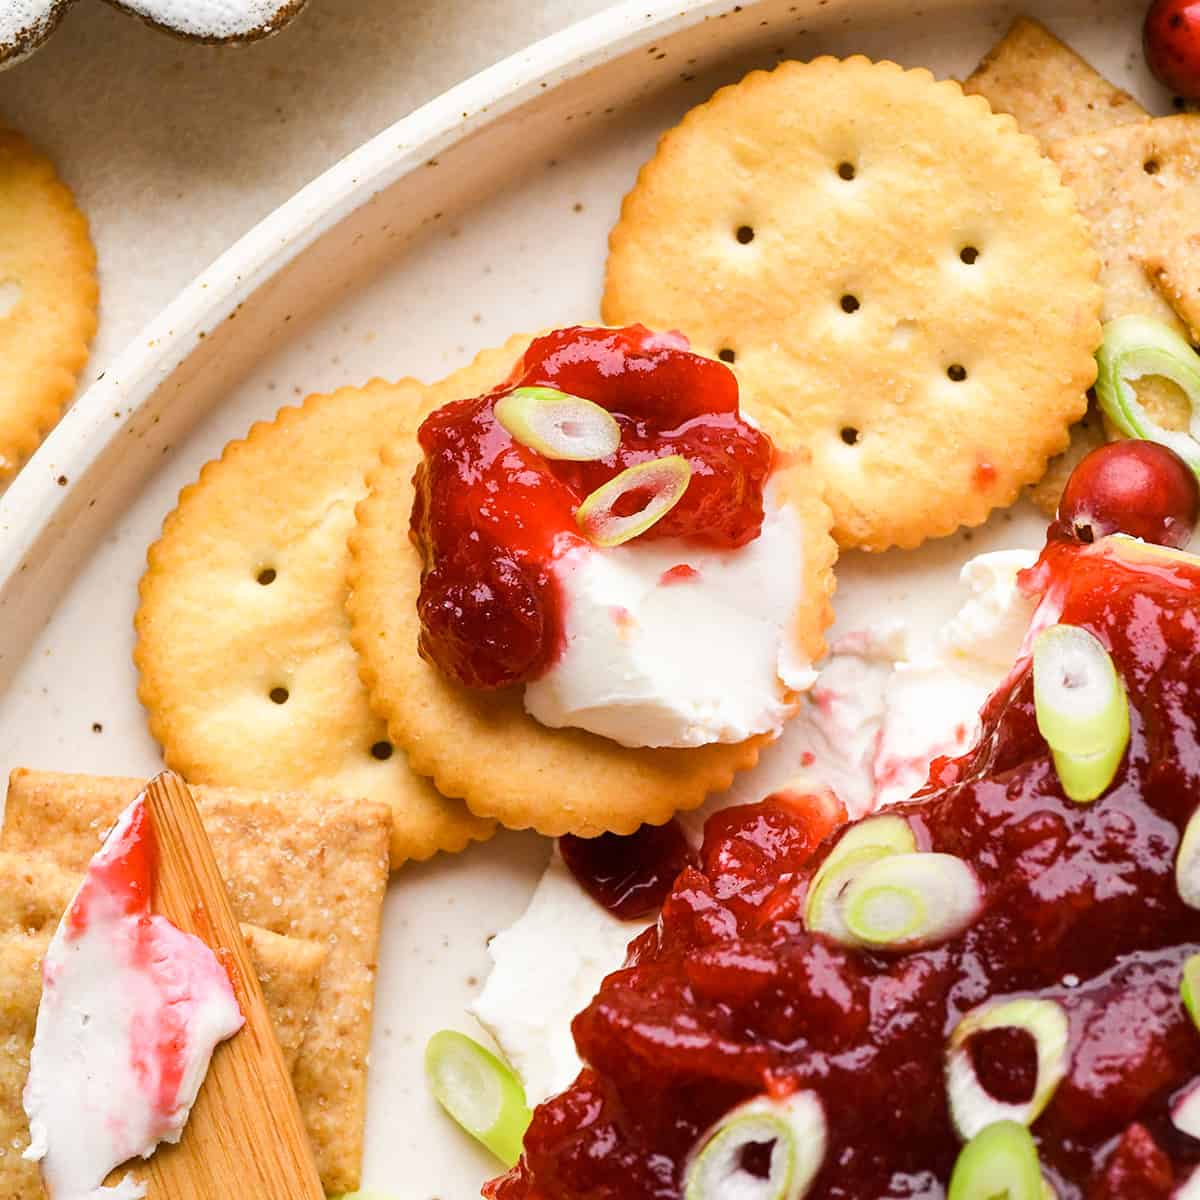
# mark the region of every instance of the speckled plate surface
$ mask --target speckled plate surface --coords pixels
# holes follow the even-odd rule
[[[145,551],[184,484],[232,438],[303,394],[378,375],[438,377],[513,331],[597,319],[606,237],[623,195],[659,133],[722,84],[782,58],[860,52],[959,76],[969,71],[1017,11],[1013,6],[930,0],[919,14],[888,0],[764,0],[759,4],[641,0],[596,17],[493,68],[387,130],[307,188],[229,251],[158,318],[72,410],[0,503],[0,765],[127,773],[152,772],[160,763],[135,697],[131,624]],[[428,1034],[450,1023],[478,1034],[464,1010],[487,971],[486,939],[520,913],[549,850],[534,836],[504,835],[461,856],[406,869],[393,880],[387,904],[372,1063],[365,1184],[414,1200],[468,1200],[495,1166],[437,1113],[424,1088],[420,1058]],[[956,571],[967,553],[1040,542],[1042,524],[1032,512],[1017,508],[970,535],[869,559],[850,554],[839,569],[838,624],[846,629],[881,611],[919,610],[930,626],[957,607]],[[1164,101],[1141,67],[1137,6],[1115,0],[1062,0],[1029,6],[1115,80],[1161,110]],[[791,765],[769,754],[757,773],[739,785],[750,798]]]

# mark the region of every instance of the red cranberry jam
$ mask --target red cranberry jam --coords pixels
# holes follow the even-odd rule
[[[582,542],[574,512],[590,493],[630,466],[669,455],[684,456],[692,472],[684,497],[641,537],[690,539],[718,548],[735,549],[758,537],[763,517],[763,491],[774,458],[771,440],[739,416],[737,380],[724,364],[688,352],[686,339],[633,326],[624,329],[570,328],[534,340],[508,381],[482,397],[454,402],[429,415],[418,432],[424,459],[418,469],[410,535],[424,557],[424,572],[418,604],[421,653],[451,679],[473,688],[496,688],[537,678],[551,665],[563,642],[563,598],[552,567],[556,556]],[[589,400],[608,410],[620,425],[620,446],[610,457],[586,462],[551,460],[515,440],[493,415],[496,401],[519,387],[547,387]]]
[[[962,1142],[953,1125],[945,1075],[947,1040],[965,1013],[995,998],[1035,997],[1056,1002],[1068,1022],[1065,1074],[1032,1126],[1044,1175],[1059,1200],[1167,1200],[1200,1162],[1200,1142],[1172,1127],[1169,1105],[1200,1072],[1200,1036],[1180,998],[1181,966],[1200,946],[1200,915],[1180,900],[1174,868],[1182,833],[1200,801],[1200,572],[1194,564],[1131,555],[1109,541],[1080,546],[1060,528],[1028,585],[1051,591],[1064,622],[1084,627],[1108,649],[1128,692],[1131,732],[1128,749],[1105,793],[1091,804],[1068,800],[1037,724],[1030,665],[1023,662],[984,707],[982,740],[967,756],[935,762],[925,791],[893,812],[907,819],[920,850],[952,855],[969,865],[981,888],[981,907],[967,928],[938,943],[904,952],[855,948],[806,928],[806,898],[815,873],[843,835],[835,833],[813,852],[812,813],[772,802],[728,810],[708,822],[702,853],[675,881],[658,923],[632,943],[627,967],[610,975],[572,1030],[586,1067],[567,1091],[537,1108],[519,1165],[484,1189],[493,1200],[675,1200],[682,1196],[686,1161],[704,1132],[732,1107],[757,1096],[810,1089],[821,1101],[828,1124],[827,1147],[808,1200],[944,1197]],[[967,1048],[980,1082],[1009,1103],[1029,1096],[1035,1070],[1027,1038],[976,1034]]]
[[[660,827],[644,825],[631,835],[604,834],[590,839],[567,835],[559,839],[560,853],[573,876],[597,903],[620,919],[631,920],[648,916],[660,909],[678,874],[691,860],[691,852],[679,822],[673,820]]]

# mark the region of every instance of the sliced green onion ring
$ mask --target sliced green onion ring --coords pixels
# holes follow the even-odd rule
[[[952,855],[937,853],[890,854],[866,865],[847,886],[840,902],[841,917],[854,942],[875,949],[903,950],[937,944],[957,936],[973,922],[982,908],[984,892],[971,865]]]
[[[1007,1121],[1030,1125],[1043,1111],[1067,1072],[1069,1025],[1067,1016],[1060,1004],[1048,999],[1022,998],[1006,1001],[990,1002],[968,1013],[955,1028],[948,1043],[946,1063],[946,1084],[952,1119],[961,1138],[969,1140],[993,1123]],[[1021,1028],[1033,1037],[1036,1046],[1037,1070],[1034,1093],[1028,1101],[1017,1103],[1001,1102],[989,1094],[978,1080],[967,1045],[970,1038],[979,1032],[1000,1028]]]
[[[1082,628],[1061,624],[1044,629],[1034,640],[1033,655],[1034,696],[1038,728],[1051,749],[1059,779],[1068,798],[1078,803],[1088,803],[1099,797],[1113,780],[1130,738],[1129,707],[1124,687],[1110,654],[1099,640]]]
[[[432,1092],[445,1111],[464,1129],[484,1145],[507,1167],[513,1167],[520,1157],[523,1139],[531,1118],[521,1083],[509,1067],[489,1051],[465,1035],[455,1031],[445,1030],[434,1035],[428,1043],[425,1058],[426,1075]]]
[[[1172,1100],[1170,1108],[1171,1121],[1175,1128],[1191,1137],[1200,1139],[1200,1079],[1194,1079]]]
[[[822,1104],[814,1092],[801,1091],[778,1101],[765,1095],[734,1108],[704,1135],[685,1167],[684,1200],[799,1200],[807,1194],[820,1169],[826,1153],[827,1124]],[[763,1177],[745,1170],[744,1153],[749,1146],[771,1145],[767,1175]]]
[[[1189,957],[1184,963],[1180,988],[1182,1001],[1195,1026],[1200,1030],[1200,953]]]
[[[619,424],[608,411],[594,402],[548,387],[520,387],[498,400],[493,408],[496,418],[515,440],[550,459],[569,461],[594,461],[606,458],[615,453],[620,444],[621,434]]]
[[[1128,316],[1106,323],[1098,356],[1097,396],[1102,409],[1117,428],[1128,437],[1151,440],[1173,449],[1196,471],[1200,470],[1200,358],[1182,336],[1159,322],[1144,317]],[[1190,405],[1189,431],[1166,430],[1151,418],[1138,399],[1132,382],[1147,376],[1163,377],[1176,384],[1186,395]]]
[[[683,455],[669,455],[631,466],[591,493],[580,505],[575,514],[576,524],[594,545],[607,548],[620,545],[644,533],[674,508],[683,497],[691,481],[691,466]],[[649,496],[646,502],[637,512],[624,516],[618,515],[613,509],[624,496],[642,494]]]
[[[959,1154],[950,1181],[947,1200],[1043,1200],[1048,1186],[1042,1177],[1035,1143],[1027,1128],[1022,1124],[1011,1121],[1001,1121],[987,1125],[973,1137]]]
[[[1179,896],[1186,905],[1194,909],[1200,909],[1200,808],[1198,808],[1189,820],[1182,837],[1176,859],[1176,883]]]
[[[821,932],[842,942],[849,942],[851,937],[842,916],[841,900],[849,884],[870,865],[890,855],[916,852],[916,839],[908,822],[899,816],[889,814],[870,818],[848,828],[834,847],[811,880],[807,894],[805,918],[807,927],[814,932]]]

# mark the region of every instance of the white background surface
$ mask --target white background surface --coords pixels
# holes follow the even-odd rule
[[[174,39],[96,0],[79,0],[49,42],[31,58],[0,74],[0,121],[17,127],[51,155],[87,213],[100,258],[103,318],[83,386],[201,269],[292,193],[372,135],[461,80],[530,43],[609,6],[614,0],[311,0],[296,21],[273,39],[243,47],[208,47]]]

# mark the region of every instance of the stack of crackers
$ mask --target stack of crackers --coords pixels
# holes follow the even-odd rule
[[[1153,118],[1134,98],[1112,84],[1038,22],[1022,17],[964,84],[965,91],[984,96],[995,110],[1013,115],[1023,130],[1037,138],[1075,194],[1101,259],[1104,321],[1134,314],[1167,324],[1193,343],[1200,342],[1200,115],[1188,113]],[[1106,440],[1104,422],[1094,407],[1074,431],[1071,447],[1031,492],[1035,501],[1048,515],[1054,512],[1069,473],[1086,452]],[[1138,394],[1151,415],[1167,428],[1185,429],[1190,411],[1185,396],[1167,380],[1139,380]]]
[[[327,799],[319,807],[300,795],[198,788],[194,795],[259,974],[278,1040],[284,1052],[324,1186],[330,1194],[353,1190],[359,1184],[365,1116],[367,1064],[382,903],[388,876],[389,810],[383,805]],[[0,867],[7,884],[0,897],[0,1100],[0,1200],[36,1200],[44,1195],[36,1165],[20,1157],[28,1144],[28,1128],[21,1101],[41,993],[40,959],[103,835],[143,786],[140,781],[17,771],[10,780],[0,845]]]

